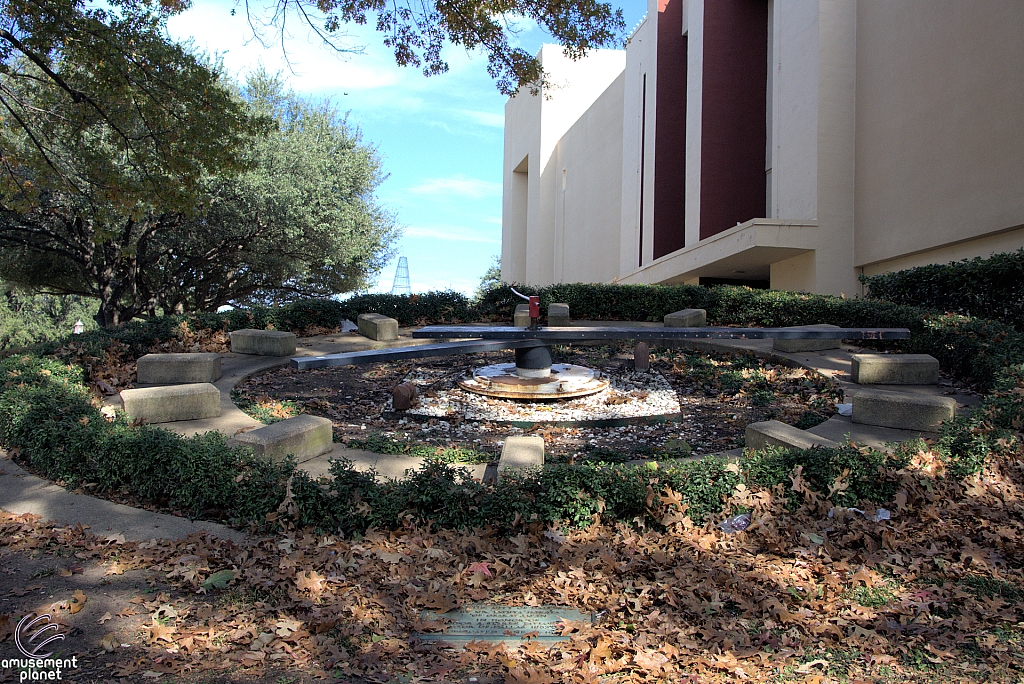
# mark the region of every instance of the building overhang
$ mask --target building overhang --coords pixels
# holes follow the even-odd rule
[[[661,257],[617,280],[622,284],[676,284],[704,277],[744,280],[769,280],[770,265],[815,250],[818,222],[757,218],[736,226],[704,240]]]

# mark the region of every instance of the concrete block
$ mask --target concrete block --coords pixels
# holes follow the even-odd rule
[[[359,333],[371,339],[379,341],[398,340],[398,324],[397,320],[380,314],[372,313],[360,314],[357,321]]]
[[[836,339],[773,339],[773,349],[782,352],[799,352],[827,350],[840,348],[840,340]],[[807,329],[812,330],[826,328],[838,328],[839,326],[827,324],[814,324],[816,325],[796,326],[791,326],[792,329]]]
[[[939,362],[932,356],[925,354],[852,354],[851,359],[851,381],[860,384],[881,384],[902,385],[937,384],[939,377]]]
[[[956,408],[956,401],[950,397],[914,394],[884,390],[857,390],[852,399],[852,422],[862,424],[916,431],[938,432],[941,422],[953,418]]]
[[[222,375],[221,356],[215,353],[164,353],[160,354],[147,354],[137,360],[137,379],[139,383],[163,385],[201,383],[211,383],[219,379]]]
[[[232,353],[270,356],[294,356],[296,349],[296,338],[294,333],[272,330],[242,329],[230,332],[231,347]]]
[[[707,325],[706,318],[706,311],[702,309],[686,309],[668,314],[664,318],[664,327],[704,327]]]
[[[522,436],[520,437],[507,437],[504,443],[498,465],[499,473],[506,468],[515,468],[519,469],[544,466],[544,441],[542,437],[536,436]]]
[[[564,327],[570,325],[570,320],[569,305],[564,303],[553,303],[548,306],[547,315],[547,325],[553,327]]]
[[[513,326],[518,327],[529,327],[531,324],[531,320],[529,314],[529,304],[524,303],[516,306],[513,319]]]
[[[211,383],[196,383],[158,387],[122,390],[120,395],[125,413],[133,419],[151,423],[160,423],[211,418],[221,415],[220,391]]]
[[[780,446],[784,448],[799,449],[807,449],[817,446],[832,447],[839,446],[836,442],[826,439],[776,420],[771,420],[748,424],[745,433],[745,447],[749,449],[761,450],[768,446]]]
[[[311,458],[330,452],[333,447],[332,422],[326,418],[305,414],[304,414],[236,435],[229,441],[233,444],[251,447],[255,455],[271,457],[275,460],[281,460],[289,454],[299,460]]]

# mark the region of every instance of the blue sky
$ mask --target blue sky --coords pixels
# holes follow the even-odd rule
[[[500,249],[503,134],[504,101],[487,73],[485,57],[451,45],[444,51],[450,72],[426,78],[419,69],[396,66],[393,57],[371,26],[348,26],[341,42],[363,50],[358,53],[340,55],[323,45],[296,17],[290,17],[285,41],[265,47],[254,35],[242,6],[232,16],[235,0],[196,0],[190,10],[169,20],[169,31],[176,40],[192,40],[197,48],[221,55],[229,72],[241,76],[259,65],[284,74],[295,91],[309,96],[331,99],[361,129],[364,141],[377,148],[389,177],[377,191],[378,198],[395,216],[404,233],[397,244],[396,259],[384,268],[374,291],[390,291],[398,256],[407,256],[413,292],[450,289],[471,293]],[[532,23],[521,22],[517,41],[531,53],[550,39]],[[646,0],[619,0],[612,4],[623,8],[628,30],[644,15]],[[254,7],[271,5],[270,1],[249,3]]]

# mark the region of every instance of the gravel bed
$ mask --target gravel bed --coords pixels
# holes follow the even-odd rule
[[[631,348],[624,344],[604,347],[555,347],[554,362],[589,366],[608,374],[617,383],[603,394],[573,400],[527,404],[473,395],[459,389],[468,408],[462,413],[453,408],[453,382],[479,366],[510,361],[510,353],[502,352],[303,371],[283,367],[253,376],[236,388],[236,401],[282,417],[299,410],[332,419],[336,442],[360,442],[375,434],[401,441],[442,446],[462,445],[498,456],[505,438],[516,435],[544,436],[549,461],[595,459],[610,461],[709,454],[741,446],[747,423],[773,418],[795,425],[809,415],[820,422],[833,414],[841,393],[835,383],[811,371],[789,368],[747,355],[722,353],[711,354],[657,349],[652,352],[650,374],[632,371]],[[531,421],[537,414],[571,416],[588,403],[618,415],[630,410],[680,414],[673,422],[606,427],[561,425],[543,420],[528,428],[495,421],[512,419]],[[407,379],[421,385],[420,406],[402,413],[390,411],[390,389]],[[599,406],[603,396],[625,398],[624,403]],[[475,414],[488,419],[471,420]]]
[[[475,421],[544,423],[613,421],[659,417],[679,414],[681,409],[677,394],[668,381],[658,371],[637,372],[624,366],[603,369],[604,377],[609,380],[609,387],[594,394],[569,400],[529,401],[500,399],[477,394],[459,387],[456,383],[466,374],[460,370],[428,368],[412,370],[403,381],[416,385],[421,393],[419,404],[406,412],[411,416],[430,417],[448,419],[456,415]],[[390,399],[386,408],[391,411]]]

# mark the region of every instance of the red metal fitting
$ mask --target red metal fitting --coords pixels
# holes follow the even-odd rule
[[[539,296],[529,296],[529,315],[531,319],[540,318],[540,311]]]

